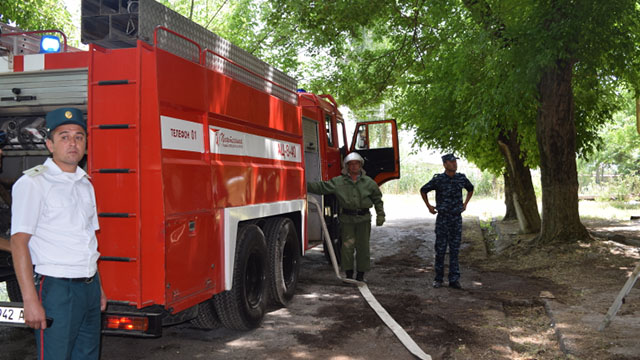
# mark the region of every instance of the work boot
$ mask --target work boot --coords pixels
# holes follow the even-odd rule
[[[433,288],[438,288],[442,287],[443,283],[444,282],[440,281],[435,280],[434,282],[433,280]]]
[[[462,287],[459,281],[452,281],[454,282],[449,282],[449,287],[451,288],[458,289],[462,289]]]
[[[362,272],[358,271],[357,273],[356,280],[358,281],[362,281],[362,282],[366,281],[364,279],[364,272]]]
[[[348,279],[352,279],[353,277],[353,270],[346,270],[345,272],[347,280]]]

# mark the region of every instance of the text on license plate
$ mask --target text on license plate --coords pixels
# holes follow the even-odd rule
[[[19,307],[12,307],[0,306],[0,322],[10,323],[25,324],[24,316],[24,312],[23,308]]]

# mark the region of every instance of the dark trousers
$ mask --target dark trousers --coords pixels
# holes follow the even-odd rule
[[[460,276],[458,257],[461,242],[462,224],[462,218],[460,214],[454,214],[438,213],[436,220],[436,224],[435,231],[436,235],[435,250],[436,254],[435,259],[435,281],[442,282],[444,277],[444,262],[447,246],[449,247],[449,273],[448,278],[449,282],[454,282],[459,280]]]
[[[54,320],[51,327],[44,330],[35,330],[35,334],[38,354],[38,359],[50,360],[67,359],[98,359],[100,354],[101,319],[100,300],[101,296],[99,279],[97,276],[89,283],[75,281],[45,276],[41,276],[36,288],[39,293],[46,315]]]

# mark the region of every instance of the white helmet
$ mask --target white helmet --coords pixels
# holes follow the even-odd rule
[[[345,165],[349,163],[351,161],[358,161],[362,164],[360,165],[364,165],[364,160],[361,155],[355,152],[350,152],[344,159],[344,163]]]

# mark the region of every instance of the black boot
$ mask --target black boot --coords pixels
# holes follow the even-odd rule
[[[346,275],[346,278],[351,279],[353,278],[353,270],[347,270],[345,271]]]
[[[364,272],[362,272],[358,271],[357,273],[356,280],[359,281],[363,281],[364,283]]]

